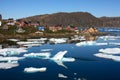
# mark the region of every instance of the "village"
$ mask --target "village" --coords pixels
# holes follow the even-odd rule
[[[15,20],[12,18],[6,19],[2,19],[2,15],[0,15],[0,31],[1,39],[4,38],[30,38],[45,37],[69,37],[75,35],[94,35],[99,34],[99,32],[97,28],[95,27],[89,26],[91,27],[80,27],[72,25],[64,26],[60,24],[54,25],[53,26],[41,25],[39,22],[25,21],[21,19],[17,20]]]

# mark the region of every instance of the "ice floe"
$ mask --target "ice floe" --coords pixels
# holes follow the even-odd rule
[[[4,57],[0,56],[0,61],[6,61],[8,62],[17,61],[25,58],[23,57]]]
[[[44,52],[54,50],[52,49],[42,49],[40,50]]]
[[[110,55],[108,54],[98,53],[93,55],[95,55],[95,56],[108,59],[111,59],[115,61],[120,61],[120,56]]]
[[[107,40],[113,40],[120,39],[120,36],[100,36],[102,37],[98,37],[106,41]]]
[[[41,53],[32,53],[22,55],[25,57],[29,57],[33,58],[37,57],[43,59],[49,59],[51,54],[48,52],[45,52]]]
[[[51,44],[51,42],[56,44],[59,43],[66,43],[66,40],[68,39],[64,38],[52,38],[50,39],[49,40]]]
[[[108,48],[104,49],[100,49],[99,52],[110,54],[120,54],[120,48]]]
[[[101,53],[94,54],[94,56],[102,58],[111,59],[115,61],[120,61],[120,56],[118,55],[114,55],[116,54],[120,54],[120,48],[108,48],[104,49],[100,49],[99,52]]]
[[[22,46],[28,47],[31,48],[29,47],[37,46],[41,46],[43,44],[26,44]]]
[[[59,78],[68,78],[68,77],[60,73],[58,75]]]
[[[0,69],[11,69],[11,68],[19,66],[19,64],[17,63],[10,63],[6,62],[8,63],[3,62],[1,63],[0,64]]]
[[[76,46],[93,46],[93,45],[97,46],[108,45],[108,43],[98,43],[95,41],[85,41],[77,43],[76,42]]]
[[[23,48],[3,48],[5,49],[0,49],[0,55],[6,56],[9,55],[19,55],[21,53],[27,52],[27,50]]]
[[[9,39],[7,40],[15,42],[20,41],[19,39]]]
[[[47,68],[46,67],[38,68],[32,67],[28,67],[30,68],[26,68],[25,67],[24,72],[30,73],[41,72],[45,72]]]
[[[56,55],[51,58],[50,59],[57,63],[57,64],[66,68],[68,68],[62,63],[65,62],[74,62],[75,60],[75,58],[70,58],[72,57],[68,58],[70,57],[66,58],[68,57],[65,58],[64,56],[67,52],[66,49],[65,51],[61,51],[56,54]]]

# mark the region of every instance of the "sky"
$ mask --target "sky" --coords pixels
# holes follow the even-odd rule
[[[16,19],[23,18],[36,15],[49,14],[61,12],[88,12],[90,13],[96,17],[100,17],[104,16],[111,17],[119,17],[120,15],[120,0],[0,0],[0,14],[1,14],[3,19],[13,18]]]

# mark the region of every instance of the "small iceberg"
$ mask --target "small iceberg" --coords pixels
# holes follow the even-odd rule
[[[68,78],[68,77],[60,73],[58,75],[59,78]]]
[[[94,45],[95,46],[99,46],[108,45],[108,43],[98,43],[95,41],[85,41],[77,43],[76,42],[76,46],[79,46],[77,47],[82,46],[93,46]]]
[[[57,64],[66,68],[68,68],[62,63],[65,62],[74,62],[75,60],[75,58],[70,58],[72,57],[68,58],[63,56],[67,53],[66,49],[65,51],[61,51],[56,54],[56,55],[51,58],[50,59],[57,63]]]
[[[5,49],[0,49],[0,55],[6,56],[9,55],[9,56],[14,55],[19,55],[21,53],[27,52],[27,50],[23,48],[3,48]]]
[[[40,68],[28,67],[30,68],[26,68],[25,67],[24,72],[30,73],[41,72],[45,72],[47,68],[45,67]]]
[[[52,51],[54,49],[41,49],[42,52]]]
[[[32,53],[22,55],[25,57],[38,58],[45,59],[49,59],[49,58],[51,54],[49,52],[45,52],[43,53]]]
[[[107,54],[100,53],[96,54],[93,54],[97,57],[109,59],[111,59],[115,61],[120,61],[120,56],[111,55]]]
[[[107,48],[105,49],[101,49],[98,51],[104,53],[109,54],[120,54],[120,48]]]
[[[99,52],[101,53],[94,54],[94,56],[102,58],[111,59],[115,61],[120,61],[120,56],[114,54],[120,54],[120,48],[107,48],[105,49],[100,49]]]
[[[7,40],[15,42],[20,41],[19,39],[9,39]]]
[[[58,42],[58,44],[62,43],[66,43],[66,40],[68,39],[62,38],[53,38],[49,39],[50,43],[54,43],[57,44]]]
[[[6,62],[8,63],[3,62],[1,63],[0,64],[0,69],[11,69],[11,68],[19,66],[19,64],[17,63],[12,63]]]
[[[82,42],[76,43],[76,46],[91,46],[96,44],[96,42],[94,41],[84,41]]]
[[[23,57],[4,57],[0,56],[0,61],[5,61],[10,62],[17,61],[25,58]]]

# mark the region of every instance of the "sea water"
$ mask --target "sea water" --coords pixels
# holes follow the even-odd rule
[[[63,56],[67,58],[68,57],[74,58],[76,60],[73,62],[63,62],[61,61],[67,68],[64,67],[59,65],[55,62],[49,59],[44,59],[36,57],[30,58],[25,58],[21,60],[18,61],[19,65],[19,66],[7,69],[0,69],[0,79],[3,80],[120,80],[120,60],[116,61],[112,59],[102,57],[98,57],[93,54],[96,54],[101,53],[100,50],[101,49],[105,50],[109,48],[109,50],[113,50],[115,53],[114,48],[116,48],[120,49],[120,29],[115,28],[108,28],[106,29],[99,29],[106,32],[110,32],[110,34],[106,36],[100,36],[96,39],[94,45],[92,42],[91,45],[84,44],[84,45],[77,46],[76,43],[68,44],[70,43],[58,44],[52,44],[47,43],[41,46],[37,46],[28,48],[28,52],[22,53],[20,55],[16,55],[16,57],[21,57],[25,54],[33,53],[37,53],[45,51],[44,49],[46,49],[48,50],[46,51],[51,53],[51,58],[60,51],[65,51],[66,49],[67,53]],[[38,68],[46,67],[46,71],[44,72],[40,72],[28,73],[24,72],[24,69],[29,67],[33,67]],[[117,56],[119,59],[120,54],[118,50],[118,53],[114,54],[110,53],[110,55]],[[108,55],[106,50],[106,53],[102,53]],[[62,77],[58,75],[60,75],[61,73]],[[99,45],[96,44],[100,43],[99,44]],[[1,61],[0,63],[2,63]]]

